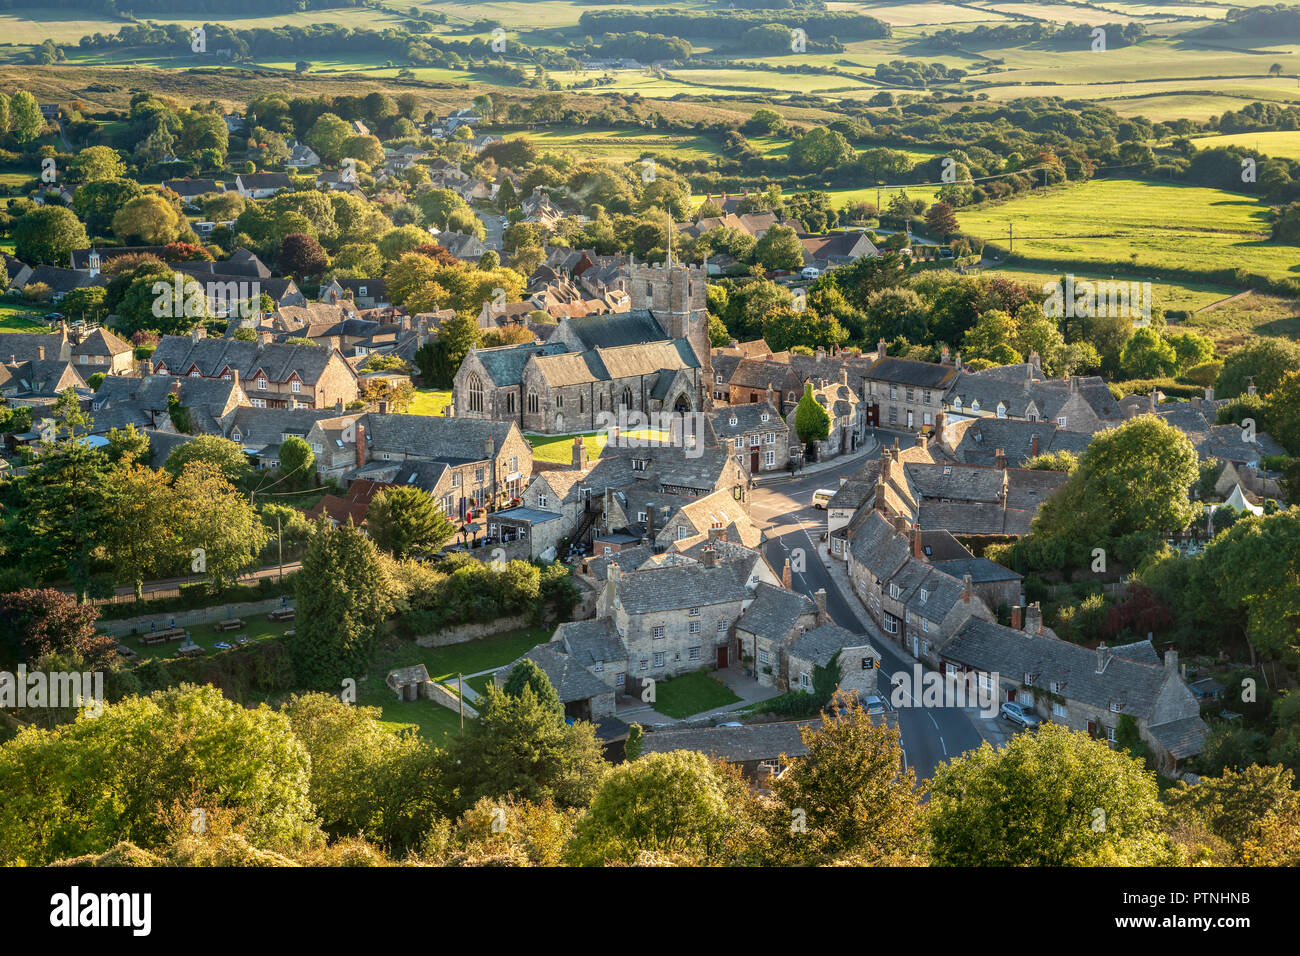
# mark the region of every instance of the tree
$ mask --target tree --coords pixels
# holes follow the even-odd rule
[[[310,277],[320,275],[329,267],[329,259],[321,245],[313,238],[302,233],[292,233],[285,236],[281,243],[277,261],[283,271],[287,274],[302,277]]]
[[[1241,518],[1207,545],[1202,557],[1202,572],[1225,606],[1245,612],[1247,634],[1252,652],[1259,651],[1273,657],[1290,657],[1300,648],[1296,637],[1300,623],[1300,508],[1292,507],[1274,514]]]
[[[80,151],[70,164],[73,177],[80,182],[87,182],[99,180],[118,180],[126,174],[126,165],[122,160],[117,151],[107,146],[92,146]]]
[[[105,451],[110,461],[116,464],[126,459],[145,463],[149,457],[150,441],[147,435],[137,430],[133,423],[129,423],[123,428],[111,428],[106,436],[108,441]]]
[[[0,808],[0,860],[40,865],[64,858],[102,852],[124,840],[145,848],[162,846],[179,828],[189,832],[200,809],[213,821],[226,814],[237,817],[240,831],[256,845],[286,848],[304,846],[316,835],[308,785],[310,769],[307,753],[291,732],[288,718],[268,708],[248,708],[225,698],[217,687],[185,685],[105,706],[99,717],[59,727],[56,731],[28,730],[0,747],[0,787],[7,796]]]
[[[518,696],[507,695],[489,683],[479,719],[467,723],[465,733],[449,746],[445,762],[448,789],[455,794],[454,806],[463,811],[482,797],[499,798],[509,795],[535,803],[550,799],[559,807],[580,807],[588,805],[608,769],[592,724],[584,720],[570,724],[556,720],[554,710],[526,686]]]
[[[21,216],[12,227],[11,233],[15,243],[15,256],[32,265],[66,265],[74,250],[86,248],[90,243],[84,228],[72,210],[58,206],[39,206]]]
[[[974,325],[966,331],[963,344],[964,357],[972,359],[984,359],[996,365],[1014,364],[1021,361],[1021,357],[1011,344],[1017,333],[1016,320],[1003,310],[988,310],[979,315]]]
[[[280,463],[279,469],[282,476],[288,479],[291,487],[302,487],[309,486],[315,473],[316,463],[311,446],[300,436],[289,436],[280,444],[278,455]]]
[[[1178,367],[1178,357],[1173,347],[1166,342],[1157,330],[1150,328],[1138,328],[1121,350],[1120,361],[1122,374],[1130,378],[1158,378],[1172,374]]]
[[[325,832],[336,839],[360,834],[394,852],[415,846],[436,813],[437,778],[432,747],[412,730],[393,732],[379,722],[383,712],[377,707],[363,707],[343,702],[337,695],[314,693],[295,696],[281,709],[310,758],[310,797]]]
[[[200,435],[175,447],[169,454],[163,467],[174,476],[178,476],[189,463],[197,461],[209,462],[217,466],[227,481],[234,485],[241,484],[247,477],[251,469],[246,455],[241,447],[232,441],[216,435]]]
[[[525,656],[514,664],[502,689],[504,693],[513,697],[521,697],[525,688],[529,688],[542,706],[549,708],[554,712],[557,721],[564,721],[564,707],[557,692],[546,674],[536,662]]]
[[[1180,842],[1190,857],[1212,856],[1215,864],[1242,865],[1247,843],[1259,843],[1271,820],[1300,813],[1300,794],[1294,788],[1293,772],[1282,767],[1250,765],[1240,771],[1226,770],[1218,777],[1204,776],[1196,785],[1180,781],[1164,795],[1169,809],[1171,829],[1181,837]]]
[[[232,485],[219,463],[197,460],[186,464],[173,484],[176,512],[175,528],[180,537],[183,553],[191,558],[189,570],[193,573],[206,574],[218,591],[234,583],[239,575],[254,566],[268,539],[268,534],[249,500]]]
[[[325,162],[336,163],[342,158],[344,142],[352,135],[352,127],[333,112],[322,113],[303,138],[305,142],[315,150]]]
[[[733,863],[743,856],[752,804],[747,788],[736,772],[698,752],[683,750],[650,754],[614,768],[605,779],[586,814],[578,821],[569,850],[570,860],[578,865],[599,866],[609,862],[636,864],[644,853],[685,865],[715,865]]]
[[[1300,456],[1300,371],[1292,371],[1285,374],[1278,386],[1267,394],[1266,401],[1268,430],[1272,436],[1294,455]]]
[[[823,441],[829,436],[830,418],[826,410],[814,397],[811,383],[808,383],[797,407],[795,421],[796,435],[806,446],[818,441]]]
[[[801,171],[823,173],[852,161],[856,156],[854,149],[840,132],[819,126],[810,129],[795,138],[790,147],[790,160],[793,167]]]
[[[425,491],[408,485],[381,489],[373,499],[367,517],[367,526],[372,538],[378,547],[400,559],[432,554],[455,534],[455,529],[434,499]]]
[[[1280,383],[1287,372],[1300,370],[1300,343],[1277,337],[1266,337],[1253,340],[1230,353],[1224,360],[1224,366],[1216,384],[1216,396],[1220,398],[1233,398],[1245,393],[1252,380],[1258,391],[1264,394],[1273,391]]]
[[[960,228],[952,207],[948,202],[936,202],[931,205],[924,216],[927,227],[932,233],[945,241],[960,232]]]
[[[174,206],[161,196],[154,194],[145,194],[130,200],[123,205],[113,217],[112,228],[115,235],[124,242],[138,241],[147,245],[163,245],[176,239],[180,232],[181,218]]]
[[[1032,734],[1017,734],[999,751],[988,744],[939,766],[931,785],[928,818],[932,840],[931,859],[936,866],[1033,866],[1154,865],[1172,862],[1171,853],[1158,828],[1160,805],[1155,777],[1144,770],[1141,762],[1065,726],[1048,723]]]
[[[795,270],[802,267],[804,250],[795,229],[775,223],[757,242],[754,249],[755,260],[769,270]]]
[[[436,387],[446,388],[451,386],[454,377],[470,348],[475,347],[481,343],[481,334],[476,321],[466,315],[457,315],[443,323],[439,330],[438,339],[433,343],[435,356],[432,366],[432,384]]]
[[[105,485],[105,523],[103,531],[103,543],[107,554],[112,561],[116,580],[132,582],[137,601],[143,597],[143,581],[176,572],[183,564],[181,539],[179,533],[176,493],[166,472],[152,469],[131,459],[126,461],[111,472]]]
[[[0,595],[0,650],[6,663],[29,662],[50,654],[77,653],[92,666],[100,666],[112,653],[113,639],[97,634],[98,609],[92,604],[79,603],[73,596],[52,588],[42,589],[26,589]]]
[[[800,735],[809,753],[791,763],[786,773],[772,782],[773,803],[764,815],[767,835],[765,863],[781,865],[821,865],[837,862],[859,865],[913,865],[925,859],[925,835],[920,801],[923,793],[912,769],[899,773],[902,757],[898,730],[872,720],[854,697],[837,692],[819,728],[801,727]]]
[[[41,135],[46,124],[36,98],[29,92],[21,90],[13,95],[9,103],[9,127],[20,144],[31,142]]]
[[[296,579],[297,619],[294,636],[288,642],[297,679],[306,687],[337,692],[344,680],[360,678],[369,669],[374,647],[382,633],[383,623],[393,609],[391,583],[373,543],[350,523],[335,529],[323,529],[314,535],[302,562],[302,571]]]
[[[127,202],[145,194],[142,187],[132,179],[117,178],[96,180],[84,183],[77,188],[73,197],[73,209],[84,223],[87,231],[92,235],[102,235],[111,229],[114,216]]]
[[[1198,479],[1197,453],[1186,436],[1158,416],[1142,415],[1096,435],[1080,455],[1079,465],[1062,488],[1044,503],[1033,526],[1031,538],[1040,536],[1087,543],[1086,552],[1110,539],[1141,532],[1161,534],[1184,529],[1200,509],[1189,499],[1188,491]]]

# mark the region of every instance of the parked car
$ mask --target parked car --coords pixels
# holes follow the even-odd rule
[[[1036,729],[1040,723],[1039,717],[1031,710],[1016,702],[1009,701],[1002,704],[1000,711],[1000,716],[1023,729]]]
[[[873,716],[883,715],[888,708],[883,698],[876,695],[869,695],[862,704],[868,715]]]
[[[809,266],[802,269],[800,275],[805,279],[817,279],[820,275],[820,271],[819,267]]]

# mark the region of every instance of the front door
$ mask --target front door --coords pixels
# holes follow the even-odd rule
[[[759,470],[759,449],[755,447],[750,449],[750,474],[756,474]]]
[[[720,669],[728,667],[728,648],[725,644],[717,648],[717,667]]]

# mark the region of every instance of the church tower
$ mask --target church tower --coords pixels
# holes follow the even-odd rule
[[[707,273],[704,265],[685,265],[671,261],[667,264],[636,263],[633,259],[628,266],[628,290],[632,310],[649,310],[667,337],[675,339],[687,339],[695,352],[701,366],[700,408],[708,410],[712,405],[711,345],[708,330],[707,293]]]

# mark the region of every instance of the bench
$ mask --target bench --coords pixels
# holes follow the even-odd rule
[[[237,630],[245,626],[244,622],[239,619],[227,619],[214,624],[214,629],[219,632],[224,632],[233,630]]]
[[[289,608],[272,611],[268,615],[268,620],[272,622],[281,622],[294,620],[295,616],[295,609]]]

